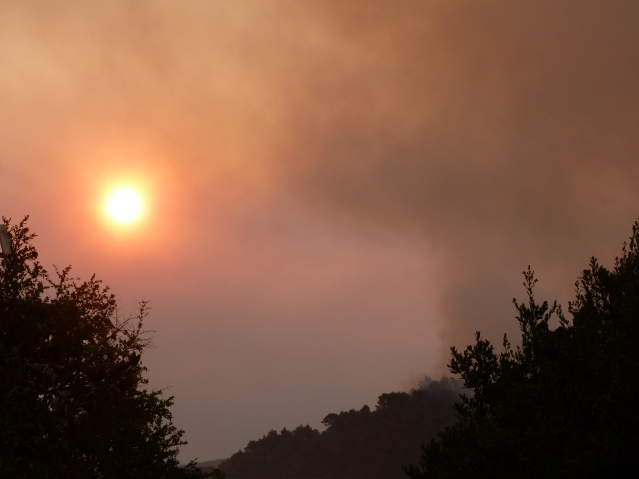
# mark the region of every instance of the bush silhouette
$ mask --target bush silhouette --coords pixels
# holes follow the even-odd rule
[[[180,468],[176,457],[183,432],[173,427],[170,409],[172,397],[164,398],[161,392],[148,389],[140,356],[150,342],[141,327],[148,308],[143,301],[136,316],[124,319],[117,315],[116,297],[94,277],[82,283],[70,277],[70,267],[63,269],[52,279],[39,263],[26,220],[12,226],[3,218],[10,232],[13,252],[0,260],[0,478],[169,478],[202,477],[194,465]]]
[[[611,270],[604,268],[593,258],[576,283],[576,299],[568,305],[572,320],[567,320],[558,304],[538,303],[534,296],[535,277],[529,267],[524,274],[528,302],[521,304],[514,300],[522,336],[520,346],[513,348],[505,336],[501,353],[497,354],[492,344],[476,333],[475,344],[460,352],[453,348],[449,367],[452,372],[461,376],[473,397],[463,397],[458,407],[458,420],[424,447],[419,466],[404,467],[407,474],[415,479],[515,477],[520,478],[584,478],[625,477],[635,469],[639,456],[639,252],[639,223],[634,223],[632,236]],[[559,326],[552,330],[549,323],[552,317],[558,318]]]

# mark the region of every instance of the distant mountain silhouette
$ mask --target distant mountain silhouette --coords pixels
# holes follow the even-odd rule
[[[197,463],[197,467],[203,472],[205,473],[209,473],[213,472],[213,470],[218,468],[223,459],[217,459],[215,460],[211,460]]]
[[[279,433],[273,430],[259,440],[250,441],[245,448],[219,464],[219,469],[223,471],[228,479],[389,479],[405,477],[400,465],[415,462],[421,453],[420,445],[429,441],[439,431],[453,422],[455,418],[454,406],[462,389],[461,381],[449,378],[435,381],[427,377],[420,382],[419,388],[408,392],[396,392],[380,395],[374,411],[365,405],[360,409],[326,415],[322,422],[328,428],[321,432],[306,425],[290,431],[285,428]]]

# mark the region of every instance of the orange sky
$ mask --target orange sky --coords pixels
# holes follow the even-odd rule
[[[374,403],[378,394],[407,387],[422,374],[443,374],[449,345],[467,345],[478,328],[497,340],[504,331],[515,332],[512,296],[522,297],[520,272],[530,263],[540,277],[540,296],[567,301],[575,278],[593,254],[610,263],[639,213],[639,88],[639,6],[634,2],[255,2],[1,2],[0,7],[0,182],[3,214],[16,220],[29,213],[44,266],[72,264],[79,277],[95,273],[112,287],[126,312],[133,312],[136,299],[151,300],[155,348],[145,355],[153,387],[171,386],[177,425],[187,431],[183,459],[224,457],[272,429],[319,422],[327,413]],[[106,195],[117,186],[137,187],[145,201],[143,220],[124,227],[108,220],[104,213]]]

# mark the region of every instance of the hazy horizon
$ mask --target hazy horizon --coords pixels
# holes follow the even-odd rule
[[[409,388],[425,375],[445,375],[449,347],[469,345],[477,329],[498,342],[504,332],[517,335],[512,297],[523,298],[521,272],[530,264],[539,279],[538,298],[566,302],[572,297],[574,281],[593,255],[610,266],[639,215],[639,88],[639,5],[635,2],[284,2],[102,2],[4,2],[0,4],[0,171],[2,214],[17,221],[27,214],[44,267],[73,265],[75,275],[86,278],[95,273],[119,298],[123,313],[135,313],[136,300],[150,300],[154,347],[143,356],[152,386],[175,394],[175,424],[186,431],[181,460],[227,457],[270,430],[307,424],[317,428],[325,414],[373,404],[380,393]],[[146,207],[141,221],[125,226],[113,224],[103,212],[107,193],[120,184],[138,189]]]

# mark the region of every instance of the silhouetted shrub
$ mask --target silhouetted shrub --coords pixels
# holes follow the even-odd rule
[[[491,343],[476,333],[476,342],[461,353],[453,347],[449,370],[463,378],[465,386],[475,394],[471,397],[465,397],[458,406],[458,420],[424,447],[419,467],[407,466],[406,471],[413,479],[476,478],[512,477],[517,478],[582,478],[627,477],[635,471],[639,458],[639,280],[639,223],[635,223],[632,236],[611,271],[603,267],[593,258],[576,283],[576,299],[568,305],[573,321],[566,320],[558,304],[537,303],[532,292],[536,281],[530,268],[524,274],[528,300],[526,304],[515,303],[518,321],[522,332],[521,346],[513,349],[505,336],[503,352],[496,354]],[[559,326],[553,330],[548,323],[553,316],[559,320]]]
[[[59,271],[53,281],[37,261],[37,253],[25,221],[10,228],[13,252],[0,260],[0,478],[105,478],[169,478],[202,477],[193,464],[180,469],[176,457],[183,433],[172,426],[170,409],[172,398],[164,398],[159,390],[148,390],[140,355],[150,343],[141,326],[148,307],[142,302],[138,316],[123,320],[117,314],[115,297],[95,277],[85,282],[77,282],[69,276],[70,267]]]

